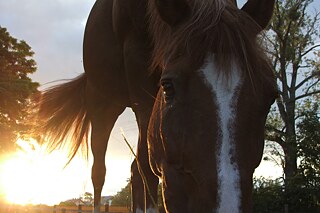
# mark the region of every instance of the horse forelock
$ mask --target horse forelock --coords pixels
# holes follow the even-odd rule
[[[262,48],[257,44],[255,31],[257,31],[255,23],[249,16],[237,8],[233,0],[187,0],[192,12],[189,18],[183,23],[175,27],[171,27],[163,21],[158,13],[154,1],[149,1],[148,9],[149,19],[149,27],[150,33],[153,39],[153,54],[151,64],[151,71],[159,70],[162,71],[171,59],[179,57],[179,55],[187,53],[195,60],[204,61],[210,52],[214,54],[215,60],[220,71],[230,72],[231,68],[229,63],[231,58],[241,67],[241,71],[246,71],[251,79],[252,70],[261,70],[262,76],[266,69],[272,70]]]
[[[199,32],[204,31],[217,24],[221,16],[222,12],[225,8],[225,0],[186,0],[191,10],[191,14],[185,23],[173,28],[163,21],[158,13],[155,2],[154,0],[150,0],[148,6],[148,11],[150,19],[149,29],[153,39],[154,49],[153,54],[152,67],[151,65],[153,71],[158,67],[163,68],[168,60],[177,50],[178,46],[188,46],[189,42],[192,37]]]

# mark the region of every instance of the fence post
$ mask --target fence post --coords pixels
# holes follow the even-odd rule
[[[66,213],[66,209],[64,208],[62,208],[61,211],[62,213]]]
[[[79,204],[78,207],[78,213],[82,213],[82,205]]]
[[[53,208],[53,213],[56,213],[56,205],[54,205]]]
[[[105,204],[105,213],[108,213],[109,211],[109,204]]]

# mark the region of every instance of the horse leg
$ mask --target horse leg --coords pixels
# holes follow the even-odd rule
[[[132,169],[132,184],[133,204],[133,208],[134,206],[133,212],[138,213],[146,212],[147,213],[156,213],[157,205],[157,189],[159,181],[157,177],[153,173],[150,166],[149,162],[147,142],[147,131],[150,114],[145,112],[141,113],[142,114],[135,112],[138,119],[139,134],[139,138],[137,154],[137,158],[138,162],[133,162]]]
[[[131,187],[132,205],[132,209],[134,213],[142,212],[143,206],[144,208],[144,187],[143,182],[139,173],[137,162],[135,159],[132,163],[131,168]]]
[[[108,99],[104,97],[102,98],[97,91],[93,90],[88,87],[87,92],[86,98],[88,115],[91,122],[91,146],[93,157],[92,175],[91,176],[94,189],[94,213],[99,213],[100,211],[101,192],[104,184],[106,171],[105,162],[105,154],[106,154],[109,137],[115,122],[120,114],[124,111],[125,107],[117,104],[110,103],[111,97]]]
[[[105,162],[105,156],[108,142],[110,134],[115,122],[120,114],[123,112],[124,108],[121,108],[113,106],[112,107],[108,107],[100,110],[96,110],[91,117],[91,124],[92,128],[91,137],[91,147],[93,155],[92,178],[94,189],[94,213],[100,213],[100,208],[101,192],[104,184],[106,171]]]

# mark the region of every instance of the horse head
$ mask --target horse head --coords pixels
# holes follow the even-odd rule
[[[160,88],[156,98],[148,130],[149,159],[153,172],[162,179],[164,201],[167,212],[215,212],[226,213],[251,212],[252,204],[252,177],[255,169],[261,161],[264,145],[264,128],[268,112],[277,95],[277,88],[274,73],[267,58],[257,41],[258,33],[266,27],[272,15],[275,0],[250,0],[239,10],[234,0],[176,0],[154,0],[149,5],[149,10],[152,15],[150,28],[154,36],[153,67],[161,72]]]

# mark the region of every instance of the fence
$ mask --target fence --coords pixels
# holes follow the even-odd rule
[[[9,205],[3,206],[5,205],[1,206],[0,207],[0,212],[3,213],[92,213],[93,211],[93,207],[91,206],[80,206],[82,205],[76,206],[52,206],[54,207],[48,206],[25,206]],[[122,206],[111,206],[105,205],[107,206],[102,206],[100,210],[101,212],[102,213],[130,213],[130,211],[128,207]]]

